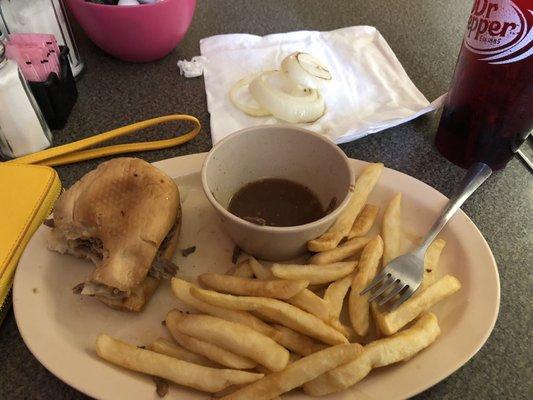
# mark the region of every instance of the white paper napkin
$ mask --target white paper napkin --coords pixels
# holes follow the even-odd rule
[[[326,103],[327,113],[315,123],[299,125],[308,129],[324,134],[337,143],[345,143],[408,121],[433,110],[439,106],[442,96],[430,104],[409,78],[386,41],[373,26],[355,26],[327,32],[303,31],[268,35],[263,37],[247,34],[228,34],[209,37],[200,41],[201,54],[207,59],[204,71],[208,108],[210,115],[212,141],[215,143],[233,132],[246,127],[284,122],[271,117],[251,117],[234,107],[229,98],[228,93],[234,83],[248,74],[264,70],[279,69],[281,62],[286,56],[295,51],[307,52],[321,60],[329,67],[333,80],[321,90]]]

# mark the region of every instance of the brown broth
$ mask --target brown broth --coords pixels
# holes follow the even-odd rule
[[[301,225],[318,220],[324,216],[324,210],[316,195],[307,187],[289,180],[276,178],[267,178],[246,184],[233,195],[229,205],[228,210],[235,215],[250,222],[260,225],[284,227]]]

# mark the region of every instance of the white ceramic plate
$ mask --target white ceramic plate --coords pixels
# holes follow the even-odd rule
[[[13,300],[17,323],[24,341],[38,360],[61,380],[90,396],[101,399],[156,399],[155,386],[151,378],[108,364],[97,357],[92,347],[97,333],[104,332],[140,346],[167,334],[161,323],[169,309],[182,306],[172,296],[168,282],[164,282],[140,315],[111,310],[96,300],[72,294],[71,288],[83,281],[94,267],[87,262],[48,251],[46,247],[47,228],[43,226],[34,235],[21,258],[15,278]],[[351,399],[357,391],[360,399],[403,399],[425,390],[448,376],[469,360],[482,346],[492,330],[498,314],[500,290],[497,267],[489,247],[478,229],[463,212],[459,212],[440,235],[448,242],[441,259],[439,274],[452,273],[462,282],[462,290],[434,308],[443,333],[434,344],[407,362],[376,370],[350,390],[327,397],[327,399]],[[183,221],[180,248],[196,245],[197,251],[185,259],[178,253],[174,260],[180,267],[180,276],[190,280],[203,271],[225,272],[231,265],[233,245],[224,233],[213,210],[202,192],[199,172],[205,153],[161,161],[154,164],[176,180],[182,193]],[[447,200],[443,195],[420,181],[394,170],[386,169],[369,201],[382,206],[397,191],[403,192],[403,219],[407,250],[427,230]],[[167,398],[192,399],[209,399],[209,395],[173,385]],[[303,392],[295,391],[285,397],[292,399],[306,398]],[[356,173],[367,163],[352,160]]]

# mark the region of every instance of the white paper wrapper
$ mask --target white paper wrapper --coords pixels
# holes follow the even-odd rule
[[[303,31],[268,35],[263,37],[246,34],[230,34],[208,37],[200,41],[201,54],[207,58],[204,75],[208,107],[211,117],[211,132],[213,144],[233,132],[246,127],[284,122],[271,117],[250,117],[234,107],[229,98],[228,93],[234,83],[248,74],[264,70],[279,69],[281,62],[286,56],[295,51],[310,53],[327,64],[334,79],[321,90],[326,102],[327,112],[322,118],[312,124],[299,124],[301,126],[328,136],[336,143],[345,143],[408,121],[437,108],[442,96],[431,104],[411,81],[386,41],[373,26],[355,26],[327,32]]]

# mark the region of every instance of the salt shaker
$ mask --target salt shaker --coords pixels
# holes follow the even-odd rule
[[[28,85],[15,62],[6,58],[4,45],[0,40],[0,154],[5,157],[12,158],[18,157],[39,151],[51,146],[52,134],[34,98]]]

